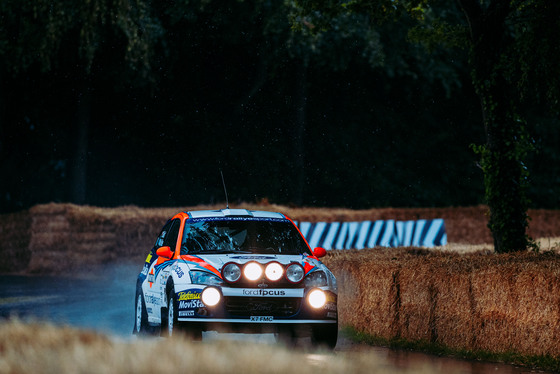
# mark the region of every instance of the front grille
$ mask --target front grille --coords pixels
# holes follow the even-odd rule
[[[299,310],[301,302],[301,298],[269,298],[247,297],[225,297],[225,307],[227,312],[232,315],[239,316],[262,316],[289,317],[295,315]]]

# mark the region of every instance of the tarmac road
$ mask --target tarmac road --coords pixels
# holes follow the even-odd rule
[[[0,275],[0,318],[15,316],[25,319],[30,318],[36,320],[69,325],[81,328],[91,329],[124,339],[133,339],[132,334],[134,319],[134,298],[136,278],[142,266],[134,265],[107,266],[97,272],[96,277],[72,278],[53,276],[24,276]],[[440,368],[439,372],[516,374],[534,372],[528,369],[502,364],[480,362],[440,357],[414,352],[354,344],[345,338],[340,338],[336,350],[339,352],[363,350],[367,350],[369,354],[378,356],[380,360],[385,360],[389,373],[391,369],[402,370],[409,370],[426,364]],[[256,336],[237,334],[228,335],[212,333],[205,333],[204,340],[228,338],[239,340],[249,339],[269,344],[276,344],[272,334]],[[310,359],[321,359],[319,355],[310,355]]]

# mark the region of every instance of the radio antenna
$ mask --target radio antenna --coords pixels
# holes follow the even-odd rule
[[[229,205],[227,192],[224,178],[222,170],[220,168],[220,172],[223,184],[226,200],[226,208],[229,209]]]

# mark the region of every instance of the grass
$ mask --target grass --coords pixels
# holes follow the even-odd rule
[[[119,373],[173,373],[186,372],[212,374],[216,373],[242,373],[246,374],[259,373],[271,374],[300,373],[312,374],[349,373],[445,373],[437,364],[428,362],[421,365],[402,369],[389,369],[386,360],[374,355],[362,352],[339,352],[335,354],[318,351],[291,350],[275,344],[257,344],[244,342],[223,340],[193,343],[179,337],[168,339],[151,338],[145,339],[117,340],[95,332],[57,326],[46,323],[26,323],[16,320],[0,321],[0,373],[21,374],[54,373],[60,374]]]

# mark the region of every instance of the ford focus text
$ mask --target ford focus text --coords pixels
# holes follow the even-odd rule
[[[242,332],[273,332],[286,339],[309,336],[314,343],[336,346],[338,326],[337,301],[337,286],[335,277],[319,259],[327,253],[321,248],[311,249],[293,222],[281,213],[234,209],[181,212],[166,223],[147,257],[137,281],[135,305],[136,314],[134,333],[160,331],[164,335],[172,335],[179,331],[199,340],[203,331]]]

